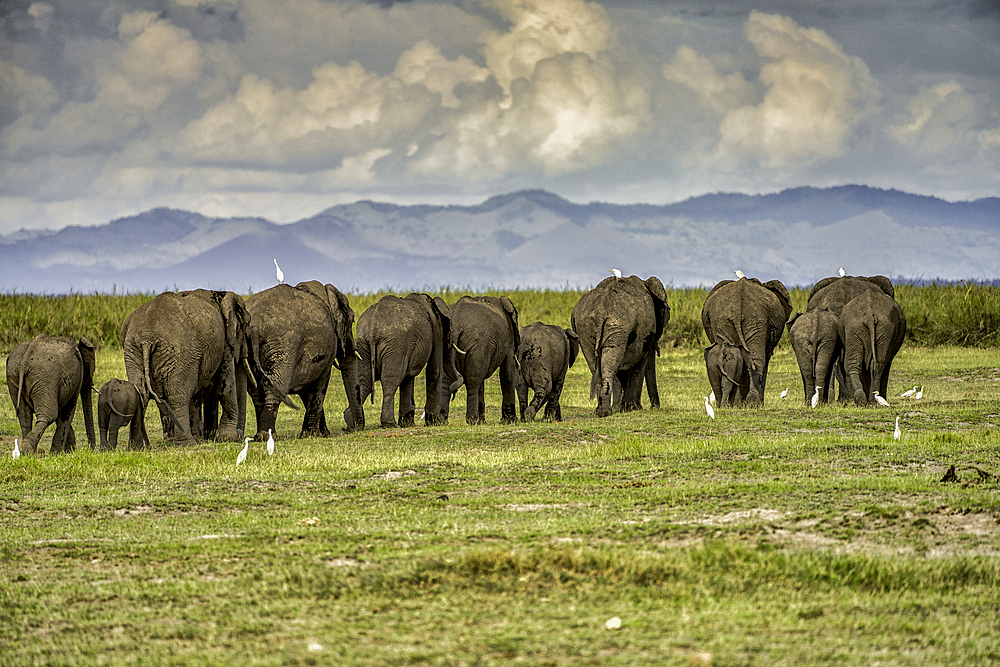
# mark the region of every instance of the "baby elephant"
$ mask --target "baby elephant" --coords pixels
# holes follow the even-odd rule
[[[127,381],[114,378],[104,384],[99,392],[98,403],[98,420],[100,435],[100,451],[117,449],[118,429],[129,423],[129,442],[131,449],[150,448],[150,444],[145,427],[145,403],[134,385]]]
[[[750,364],[749,355],[746,350],[723,341],[720,341],[705,349],[704,354],[709,381],[716,396],[721,406],[742,405],[748,395],[750,387]]]
[[[516,384],[522,421],[533,421],[538,410],[545,404],[545,420],[561,421],[560,398],[567,370],[573,365],[579,352],[579,338],[574,330],[536,322],[523,328],[520,333],[521,338],[516,357],[520,370]],[[529,387],[535,392],[530,404],[526,401]]]

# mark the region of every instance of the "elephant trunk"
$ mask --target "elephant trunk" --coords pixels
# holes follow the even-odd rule
[[[357,428],[363,428],[364,418],[360,398],[360,388],[358,380],[357,359],[353,352],[353,344],[350,353],[343,356],[340,360],[340,370],[343,384],[348,401],[348,409],[343,413],[347,432],[351,432]]]

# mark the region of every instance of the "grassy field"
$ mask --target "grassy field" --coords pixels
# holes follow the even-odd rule
[[[663,408],[595,419],[587,391],[589,375],[582,358],[567,379],[562,423],[498,424],[499,386],[494,378],[487,388],[487,424],[365,432],[298,441],[300,413],[281,408],[277,452],[270,458],[257,443],[242,466],[234,465],[241,444],[206,442],[188,449],[163,446],[155,409],[147,417],[154,451],[0,458],[0,665],[508,665],[876,665],[982,665],[1000,662],[997,620],[1000,616],[1000,356],[995,347],[918,347],[909,341],[894,363],[888,410],[837,406],[807,410],[791,350],[781,348],[773,360],[764,409],[720,410],[716,421],[706,419],[702,397],[709,392],[701,352],[692,345],[666,349],[657,364]],[[571,298],[519,302],[522,324],[568,316]],[[124,374],[120,351],[108,347],[100,352],[96,383]],[[0,401],[0,447],[8,453],[18,432],[11,403]],[[327,402],[327,416],[337,425],[346,401],[334,382]],[[914,383],[925,387],[921,401],[897,398]],[[377,422],[379,395],[366,408],[368,423]],[[452,406],[452,417],[464,414],[462,391]],[[903,438],[894,443],[891,433],[898,414]]]

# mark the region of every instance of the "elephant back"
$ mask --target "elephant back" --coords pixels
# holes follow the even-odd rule
[[[810,291],[807,304],[807,312],[818,309],[826,309],[839,317],[845,305],[854,298],[867,291],[877,292],[894,299],[894,288],[890,280],[886,276],[877,275],[868,277],[852,276],[826,278],[816,283]]]

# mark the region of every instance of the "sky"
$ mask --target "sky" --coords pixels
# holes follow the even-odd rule
[[[573,201],[664,204],[711,192],[767,193],[805,185],[820,187],[856,183],[958,200],[1000,196],[1000,3],[995,0],[676,0],[408,0],[44,0],[0,1],[0,232],[98,224],[163,205],[215,216],[261,216],[276,222],[298,221],[334,204],[366,199],[399,203],[474,204],[496,194],[528,188],[543,188]]]

